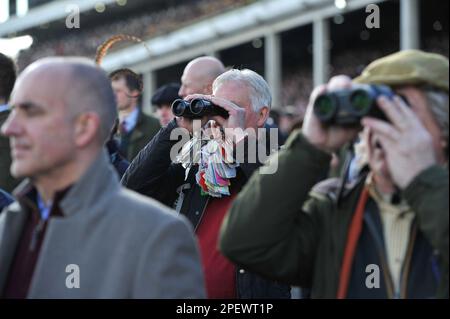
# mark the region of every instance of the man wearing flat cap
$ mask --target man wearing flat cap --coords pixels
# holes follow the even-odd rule
[[[152,97],[151,100],[152,105],[156,106],[156,114],[159,120],[161,126],[164,127],[174,118],[174,114],[172,112],[171,106],[174,100],[182,98],[178,94],[179,88],[180,90],[180,85],[175,83],[170,83],[158,88]]]
[[[449,248],[448,161],[449,63],[446,57],[415,50],[409,50],[396,53],[375,61],[366,68],[359,77],[351,81],[347,76],[338,76],[313,91],[301,132],[292,135],[276,158],[278,169],[275,174],[264,174],[264,168],[252,177],[233,204],[221,228],[220,249],[229,259],[255,272],[273,279],[310,289],[312,298],[448,298]],[[376,100],[376,105],[385,115],[387,120],[370,117],[362,118],[360,126],[351,128],[337,125],[323,125],[313,111],[313,106],[318,94],[338,90],[351,90],[355,83],[389,86],[396,95],[392,97],[382,96]],[[358,133],[361,139],[359,150],[360,174],[350,182],[344,183],[342,178],[330,179],[317,183],[327,173],[332,153],[355,139]],[[271,159],[265,166],[275,165]]]

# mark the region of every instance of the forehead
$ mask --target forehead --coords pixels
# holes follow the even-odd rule
[[[215,96],[223,98],[229,100],[233,102],[239,106],[244,107],[250,106],[250,99],[249,90],[247,86],[240,82],[236,81],[229,81],[225,82],[216,88],[213,93]]]
[[[60,100],[63,93],[64,92],[61,81],[45,73],[40,74],[34,73],[23,75],[16,83],[11,98],[11,104],[16,104],[32,102],[38,105],[47,106],[55,104],[55,101]]]
[[[126,79],[124,77],[120,77],[112,80],[111,83],[113,88],[119,88],[126,87]]]

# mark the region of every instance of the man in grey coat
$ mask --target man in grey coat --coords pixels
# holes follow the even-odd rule
[[[16,177],[27,178],[14,192],[17,200],[0,214],[0,296],[8,298],[201,298],[205,296],[203,278],[195,239],[188,223],[155,201],[122,188],[111,166],[103,146],[117,115],[113,92],[107,76],[90,61],[79,58],[48,58],[32,64],[20,75],[13,92],[11,101],[12,111],[1,132],[10,138],[12,153],[11,173]]]

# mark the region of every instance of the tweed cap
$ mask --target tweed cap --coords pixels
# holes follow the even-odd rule
[[[414,86],[425,85],[443,90],[448,93],[449,91],[449,60],[445,57],[441,55],[432,53],[428,53],[418,50],[405,50],[387,56],[374,61],[370,65],[365,68],[360,76],[354,79],[354,83],[373,84],[382,84],[391,86],[416,85]]]

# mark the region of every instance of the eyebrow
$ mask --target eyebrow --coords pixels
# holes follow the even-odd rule
[[[37,103],[29,101],[25,101],[25,102],[11,104],[10,107],[11,109],[15,108],[19,108],[25,110],[35,109],[44,110],[44,107],[41,105]]]

